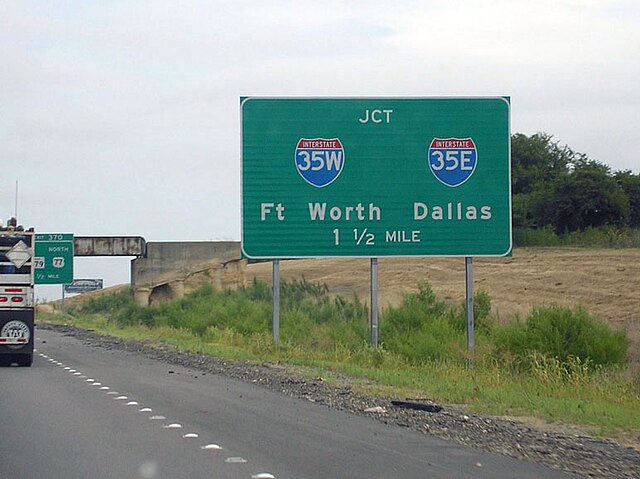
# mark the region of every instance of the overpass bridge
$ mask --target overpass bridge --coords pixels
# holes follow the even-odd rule
[[[220,289],[244,285],[246,261],[241,259],[240,242],[235,241],[147,242],[140,236],[128,236],[126,237],[74,237],[74,256],[136,256],[131,262],[131,286],[136,303],[144,306],[164,300],[180,298],[189,290],[205,283],[213,283]]]
[[[240,242],[230,241],[224,242],[147,242],[146,255],[131,260],[131,285],[136,303],[140,305],[149,305],[163,300],[180,298],[191,288],[207,283],[213,282],[219,289],[244,285],[246,261],[241,259]]]

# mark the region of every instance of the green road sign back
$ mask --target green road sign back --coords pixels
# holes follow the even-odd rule
[[[241,103],[242,130],[242,252],[249,258],[428,256],[503,256],[511,252],[510,106],[508,97],[485,98],[242,98]]]
[[[68,284],[73,282],[73,271],[74,243],[72,234],[66,234],[48,233],[46,234],[37,234],[35,240],[34,271],[35,269],[35,284]]]

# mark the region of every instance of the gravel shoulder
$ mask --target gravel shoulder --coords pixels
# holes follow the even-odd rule
[[[295,368],[287,365],[270,363],[256,364],[224,360],[209,356],[180,352],[171,347],[150,342],[124,340],[73,327],[41,323],[38,328],[52,330],[75,337],[92,346],[135,353],[170,364],[178,365],[207,373],[217,374],[258,385],[291,397],[295,397],[377,420],[398,427],[408,428],[461,444],[531,462],[578,475],[585,478],[640,479],[640,451],[630,447],[623,447],[611,441],[582,434],[573,434],[530,427],[509,419],[471,414],[458,407],[441,404],[437,405],[426,403],[431,411],[441,409],[439,413],[394,406],[391,401],[405,399],[363,395],[353,391],[347,378],[329,381],[319,378],[307,378]]]

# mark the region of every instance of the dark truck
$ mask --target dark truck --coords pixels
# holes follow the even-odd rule
[[[26,231],[10,220],[6,228],[0,227],[0,366],[14,365],[30,367],[33,361],[35,308],[34,297],[34,251],[35,233],[32,228]]]

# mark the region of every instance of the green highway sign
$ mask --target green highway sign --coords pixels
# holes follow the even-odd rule
[[[35,284],[68,284],[73,282],[73,275],[74,242],[72,234],[66,234],[49,233],[45,234],[36,234],[35,243],[34,265],[35,273]]]
[[[241,98],[242,161],[242,249],[245,256],[251,258],[430,256],[503,256],[511,253],[510,101],[507,97],[452,98],[249,98]]]

